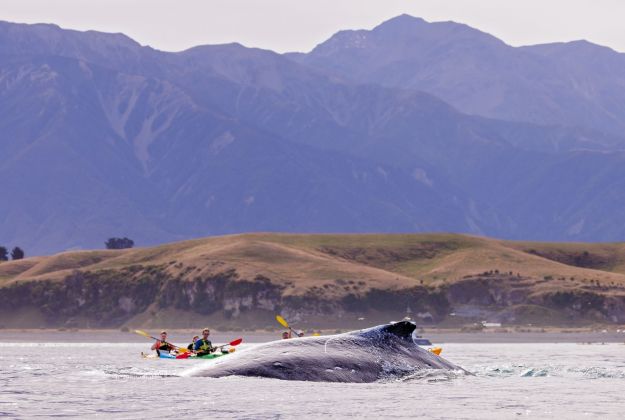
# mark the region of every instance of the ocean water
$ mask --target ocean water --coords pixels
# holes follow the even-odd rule
[[[60,417],[144,418],[149,417],[189,418],[193,417],[267,419],[314,418],[430,418],[434,419],[577,418],[625,418],[625,344],[470,344],[452,343],[443,345],[443,356],[472,372],[473,376],[430,372],[403,379],[370,384],[345,384],[296,382],[257,378],[228,377],[219,379],[180,377],[181,372],[196,364],[212,362],[197,360],[144,360],[139,353],[148,350],[149,343],[18,343],[0,342],[0,417],[15,418]]]

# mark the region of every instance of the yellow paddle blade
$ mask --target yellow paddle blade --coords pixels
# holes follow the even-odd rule
[[[178,347],[176,346],[179,353],[184,353],[182,354],[190,352],[190,350],[186,348],[182,347]]]
[[[140,330],[134,330],[134,331],[136,334],[144,336],[144,337],[151,338],[151,337],[147,332]]]
[[[286,328],[290,328],[288,323],[287,322],[282,316],[278,315],[276,315],[276,319],[282,326]]]
[[[437,355],[438,357],[441,354],[442,350],[442,348],[440,347],[437,347],[429,349],[429,351]]]
[[[229,348],[228,351],[230,353],[232,353],[236,351],[236,349],[232,347],[233,348]]]

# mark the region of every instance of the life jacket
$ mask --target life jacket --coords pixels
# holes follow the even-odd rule
[[[169,351],[173,349],[173,348],[169,343],[165,342],[159,340],[157,350],[164,351]]]
[[[209,353],[212,349],[212,345],[211,341],[202,338],[197,341],[195,347],[197,352],[198,351],[204,353]]]

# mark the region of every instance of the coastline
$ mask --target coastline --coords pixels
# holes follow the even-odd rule
[[[465,332],[455,329],[420,329],[417,334],[429,339],[435,344],[458,343],[567,343],[578,343],[582,344],[591,343],[625,343],[625,328],[586,329],[554,328],[528,330],[500,329],[491,331],[471,332]],[[31,342],[52,343],[144,343],[149,340],[131,332],[123,332],[117,329],[74,329],[70,330],[42,329],[2,329],[0,333],[0,343],[27,343]],[[245,343],[260,343],[280,339],[280,330],[270,331],[221,331],[213,330],[211,336],[214,342],[226,342],[238,337],[243,337]],[[169,334],[172,342],[185,342],[198,333],[199,329],[195,330],[187,329],[168,329]],[[339,330],[321,331],[322,336],[334,334]],[[150,331],[155,335],[158,331]]]

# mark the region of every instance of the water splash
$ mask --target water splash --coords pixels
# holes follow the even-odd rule
[[[460,370],[448,371],[450,370],[430,369],[421,369],[401,378],[395,380],[398,382],[424,382],[431,383],[444,382],[453,380],[464,377],[470,374],[470,373]]]

